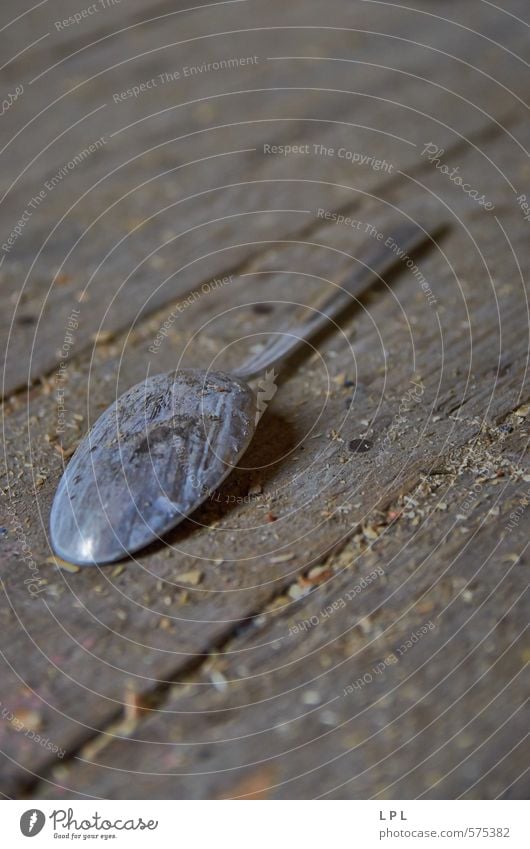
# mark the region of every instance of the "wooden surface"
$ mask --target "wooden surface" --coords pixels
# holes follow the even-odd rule
[[[2,246],[28,209],[23,228],[0,258],[4,441],[0,541],[2,685],[0,710],[1,792],[16,798],[523,798],[527,792],[527,596],[530,471],[528,467],[528,228],[517,197],[528,192],[528,8],[524,0],[408,3],[255,0],[190,9],[187,4],[128,0],[60,30],[54,24],[73,13],[67,0],[50,0],[32,11],[25,0],[15,21],[7,3],[0,13],[3,95],[24,87],[0,121]],[[431,290],[431,299],[403,262],[281,373],[279,388],[241,465],[217,494],[165,540],[118,566],[78,570],[54,561],[46,532],[50,505],[64,464],[94,419],[123,391],[146,375],[185,365],[233,367],[298,308],[341,282],[367,242],[405,218],[448,223],[444,234],[413,258]],[[250,63],[188,75],[183,69],[240,57],[259,57]],[[487,210],[455,183],[456,174],[495,208]],[[268,154],[265,145],[299,145],[309,152]],[[158,82],[135,97],[112,97],[153,78]],[[421,153],[429,143],[443,150],[438,167]],[[169,330],[154,354],[149,350],[169,317]],[[60,428],[59,390],[64,389],[65,429]],[[97,149],[73,159],[100,139]]]

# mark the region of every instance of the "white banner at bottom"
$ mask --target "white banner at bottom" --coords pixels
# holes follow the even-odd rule
[[[33,802],[3,801],[1,844],[7,848],[32,846],[36,848],[81,845],[127,847],[156,847],[176,849],[179,845],[233,849],[282,849],[290,847],[338,845],[347,849],[382,847],[445,847],[460,846],[514,849],[528,849],[530,842],[526,821],[527,803],[522,801],[231,801],[179,801],[165,800],[103,801],[37,801]]]

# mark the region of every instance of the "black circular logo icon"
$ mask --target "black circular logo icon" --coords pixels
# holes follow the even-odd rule
[[[33,837],[40,833],[45,824],[46,818],[44,813],[37,809],[32,809],[27,811],[21,816],[20,823],[20,828],[23,835],[27,837]]]

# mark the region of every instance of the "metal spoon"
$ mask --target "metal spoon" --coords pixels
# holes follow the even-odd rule
[[[401,261],[408,261],[410,253],[430,239],[429,234],[410,223],[397,228],[391,238],[402,254],[393,251],[389,239],[375,242],[349,278],[316,309],[304,309],[303,317],[233,374],[195,369],[185,369],[149,377],[126,392],[104,412],[80,444],[62,477],[53,502],[50,521],[51,540],[54,551],[63,559],[79,565],[104,564],[118,560],[144,547],[168,532],[199,506],[223,481],[236,465],[252,439],[259,416],[255,394],[247,382],[282,362],[306,341],[321,330],[381,275]]]

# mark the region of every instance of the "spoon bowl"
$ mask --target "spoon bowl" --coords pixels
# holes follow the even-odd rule
[[[114,562],[144,547],[169,531],[200,505],[222,482],[232,470],[249,445],[255,430],[256,398],[250,387],[242,380],[222,372],[209,372],[198,369],[184,369],[150,377],[125,392],[98,420],[77,449],[62,478],[54,499],[50,521],[51,542],[56,553],[63,559],[81,566]]]

